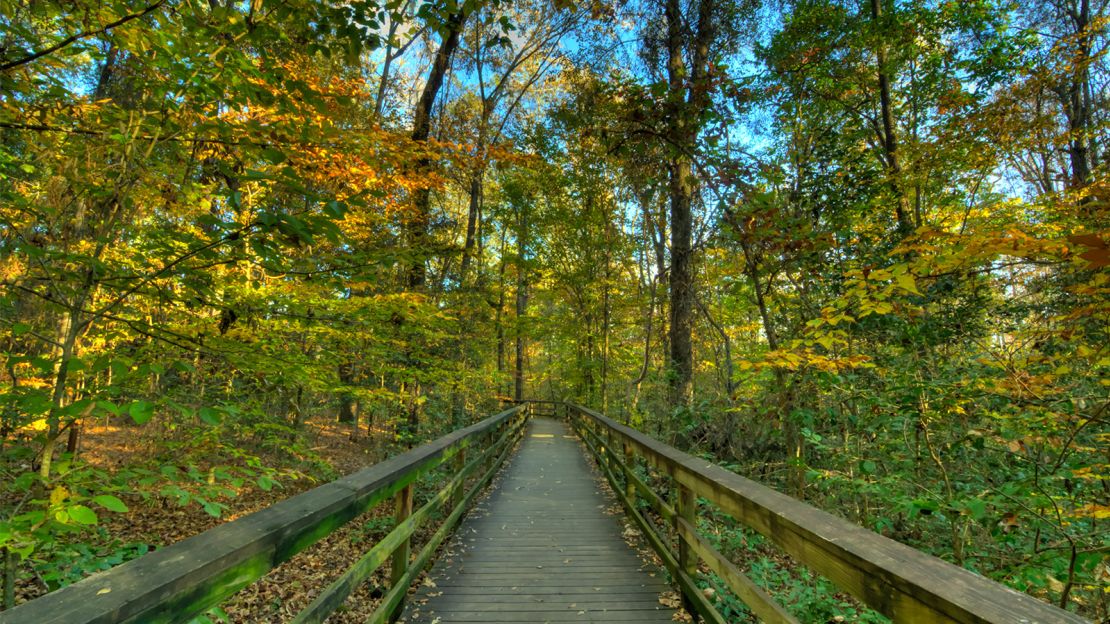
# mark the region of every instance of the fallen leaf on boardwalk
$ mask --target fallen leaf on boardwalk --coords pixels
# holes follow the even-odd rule
[[[676,592],[666,592],[661,594],[658,600],[661,605],[670,608],[681,608],[681,600],[679,596]]]

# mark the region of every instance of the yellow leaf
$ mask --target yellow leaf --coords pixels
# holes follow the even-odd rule
[[[918,289],[913,275],[907,272],[896,276],[895,279],[897,285],[905,291],[920,295],[922,294]]]
[[[51,493],[50,498],[51,505],[57,505],[64,501],[69,494],[64,486],[56,486]]]

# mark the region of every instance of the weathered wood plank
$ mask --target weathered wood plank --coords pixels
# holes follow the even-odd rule
[[[430,610],[423,617],[446,624],[452,622],[527,622],[531,624],[542,622],[671,622],[672,612],[662,609],[634,609],[626,610],[614,609],[531,611],[521,611],[510,607],[503,610],[477,609],[469,611],[450,611]]]
[[[742,522],[769,538],[791,555],[870,606],[898,622],[950,621],[979,624],[1017,623],[1026,624],[1081,624],[1087,620],[949,563],[889,539],[664,444],[581,406],[571,405],[572,409],[631,443],[649,463]]]
[[[478,595],[546,595],[578,594],[611,595],[616,596],[615,600],[620,601],[625,600],[626,594],[643,595],[645,584],[626,585],[622,584],[592,583],[586,578],[577,584],[555,585],[520,585],[512,584],[475,586],[467,583],[453,584],[449,582],[436,582],[436,587],[451,587],[451,593],[455,595],[469,594]],[[659,584],[660,591],[665,591],[667,586]]]
[[[434,587],[420,588],[403,617],[407,622],[500,621],[543,622],[573,616],[569,621],[623,621],[612,613],[659,614],[660,620],[637,617],[628,621],[669,621],[674,611],[659,604],[659,594],[669,589],[660,574],[643,564],[623,540],[617,518],[603,514],[612,504],[601,495],[599,482],[590,473],[579,448],[560,423],[539,418],[533,422],[520,450],[500,479],[500,487],[470,515],[431,575]],[[592,607],[570,608],[579,601]]]
[[[522,408],[515,407],[403,454],[281,502],[243,518],[222,525],[39,598],[0,615],[2,624],[107,624],[139,622],[149,624],[184,622],[213,606],[354,517],[395,494],[400,489],[471,443],[473,437],[498,428],[516,415]]]

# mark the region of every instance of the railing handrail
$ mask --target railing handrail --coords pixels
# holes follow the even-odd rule
[[[954,621],[971,623],[1078,624],[1088,622],[1081,617],[871,531],[667,445],[585,407],[568,402],[572,410],[591,419],[634,448],[657,470],[670,476],[680,488],[689,492],[690,504],[696,505],[696,497],[707,499],[729,515],[773,541],[787,553],[871,607],[898,622]],[[706,546],[689,533],[689,523],[676,521],[679,536],[694,552]],[[681,510],[668,510],[674,515],[685,516]],[[629,490],[634,484],[631,479],[625,482]]]
[[[524,409],[517,406],[421,446],[228,523],[219,526],[40,597],[8,611],[0,612],[0,624],[85,624],[181,622],[207,610],[353,518],[393,496],[425,473],[468,447],[474,439],[496,431]]]

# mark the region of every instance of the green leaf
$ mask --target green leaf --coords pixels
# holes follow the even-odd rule
[[[286,160],[285,154],[279,149],[270,147],[262,149],[262,155],[269,161],[274,164],[280,164]]]
[[[142,425],[150,421],[153,416],[154,408],[153,402],[145,401],[134,401],[129,408],[129,414],[136,424]]]
[[[109,413],[114,416],[118,416],[121,412],[121,407],[114,404],[109,401],[101,400],[96,402],[98,408],[104,411]]]
[[[224,506],[214,502],[208,501],[202,501],[202,506],[205,512],[213,517],[218,518],[220,517]]]
[[[987,509],[986,504],[984,501],[977,499],[970,499],[963,502],[962,508],[963,506],[962,512],[967,515],[976,520],[979,520],[985,517]]]
[[[98,495],[93,498],[93,501],[104,508],[114,512],[124,513],[130,510],[124,502],[115,496],[111,495]]]
[[[17,337],[29,332],[32,328],[29,324],[23,323],[14,323],[11,327],[11,331],[13,336]]]
[[[68,508],[68,512],[70,519],[79,524],[88,525],[94,525],[98,523],[98,518],[95,512],[89,508],[83,505],[74,505]]]
[[[210,407],[203,407],[198,412],[199,419],[206,424],[214,426],[220,424],[221,419],[218,411]]]

